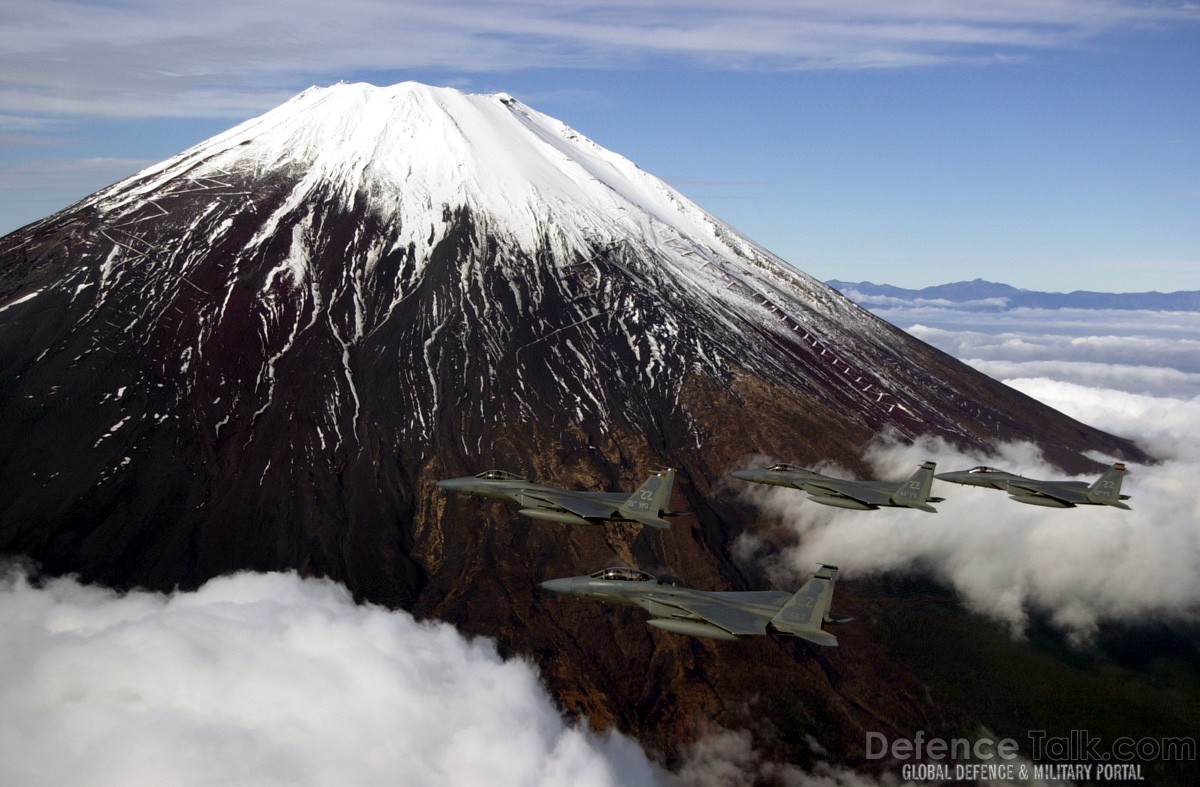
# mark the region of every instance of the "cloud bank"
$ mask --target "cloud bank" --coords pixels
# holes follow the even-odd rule
[[[683,765],[672,777],[673,787],[751,787],[764,784],[777,784],[789,787],[899,787],[900,781],[891,774],[883,774],[877,778],[829,763],[819,763],[809,772],[793,765],[765,760],[753,747],[752,735],[747,731],[717,729],[712,731],[691,748]]]
[[[355,604],[346,590],[328,581],[302,580],[291,574],[241,574],[212,580],[194,593],[121,595],[65,578],[51,581],[42,590],[30,586],[21,570],[8,566],[0,580],[0,784],[160,784],[617,785],[662,783],[663,773],[648,761],[638,743],[619,735],[602,736],[565,724],[527,662],[500,659],[489,640],[465,640],[450,625],[418,623],[405,613]]]
[[[1004,382],[1084,422],[1137,441],[1160,464],[1130,467],[1123,491],[1131,495],[1132,512],[1094,506],[1060,510],[1011,502],[1002,492],[935,481],[933,494],[946,497],[936,515],[900,510],[849,512],[808,502],[803,492],[755,485],[739,492],[788,524],[795,543],[767,561],[780,584],[793,584],[817,562],[839,563],[848,577],[894,572],[931,575],[957,591],[969,608],[1006,623],[1020,636],[1034,612],[1040,613],[1078,642],[1087,642],[1104,622],[1200,621],[1200,501],[1194,490],[1200,474],[1200,449],[1193,436],[1200,432],[1200,398],[1197,375],[1175,367],[1196,362],[1185,349],[1191,341],[1112,335],[1068,341],[1030,321],[1019,334],[960,334],[913,330],[961,352],[968,343],[973,354],[993,359],[971,361],[985,371],[1003,372]],[[909,445],[881,438],[868,455],[878,478],[904,479],[925,459],[937,461],[939,472],[987,464],[1034,478],[1060,479],[1068,476],[1046,464],[1033,444],[1003,444],[990,456],[965,453],[937,439]],[[751,534],[738,547],[743,558],[764,554],[763,544]],[[1072,352],[1097,360],[1070,362]],[[1106,354],[1125,362],[1103,363]],[[1155,316],[1140,314],[1151,325]],[[1146,365],[1129,365],[1131,357]]]
[[[1044,376],[1081,385],[1157,396],[1190,398],[1200,393],[1200,313],[1065,309],[1059,310],[1022,309],[987,314],[940,307],[895,308],[872,306],[872,312],[928,343],[1001,380]]]
[[[556,0],[422,3],[411,0],[354,0],[336,5],[313,0],[162,5],[133,0],[96,3],[79,0],[30,0],[8,10],[0,34],[0,51],[5,53],[0,79],[0,113],[46,113],[85,116],[247,116],[277,104],[312,81],[359,72],[428,69],[491,73],[531,68],[616,67],[667,60],[707,67],[769,70],[903,68],[953,62],[1011,61],[1037,51],[1080,47],[1105,34],[1200,19],[1196,8],[1171,3],[1104,0],[1084,4],[1057,0],[1040,3],[1011,0],[966,4],[942,0],[885,6],[860,2],[755,0],[567,2]]]
[[[0,566],[0,785],[149,785],[276,784],[301,785],[597,785],[699,787],[773,783],[851,787],[882,783],[843,767],[823,762],[810,771],[761,758],[748,732],[714,728],[688,751],[678,771],[672,774],[651,761],[637,742],[618,734],[600,735],[565,723],[542,687],[535,669],[521,659],[501,660],[489,639],[465,639],[446,623],[418,623],[408,614],[355,603],[344,588],[326,580],[303,580],[292,574],[240,574],[214,579],[195,592],[120,594],[63,577],[33,588],[21,566]]]
[[[833,764],[807,770],[761,760],[745,731],[716,730],[695,745],[676,774],[668,774],[649,760],[637,743],[619,735],[601,735],[564,723],[528,662],[501,659],[488,639],[466,640],[447,624],[417,622],[405,613],[357,605],[340,585],[283,574],[242,574],[213,580],[192,594],[116,593],[63,578],[32,588],[20,567],[0,567],[0,784],[470,784],[689,785],[757,783],[854,785],[873,781]],[[1029,346],[1062,353],[1061,336],[1029,323],[969,338],[975,354],[1005,365],[1007,383],[1083,421],[1138,440],[1161,464],[1132,467],[1125,487],[1134,510],[1036,508],[1007,500],[1001,492],[935,483],[935,493],[948,497],[936,515],[901,511],[854,512],[814,505],[800,492],[746,484],[741,492],[789,524],[795,542],[768,558],[779,586],[794,586],[817,561],[838,562],[847,577],[893,572],[930,574],[958,592],[967,607],[1008,624],[1019,636],[1036,610],[1077,641],[1086,642],[1105,621],[1200,620],[1200,500],[1193,491],[1200,472],[1200,448],[1191,437],[1200,425],[1200,394],[1177,394],[1178,378],[1151,394],[1061,379],[1078,367],[1030,357]],[[868,456],[879,477],[903,478],[928,457],[945,470],[986,463],[1036,477],[1061,477],[1028,443],[1000,446],[996,455],[981,458],[932,440],[912,447],[881,439]],[[1156,351],[1144,368],[1089,360],[1098,370],[1159,369],[1191,377]],[[752,535],[737,545],[743,557],[763,555]]]

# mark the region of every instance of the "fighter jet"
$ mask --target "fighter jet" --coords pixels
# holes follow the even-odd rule
[[[1013,500],[1027,504],[1058,508],[1069,508],[1084,504],[1107,505],[1126,510],[1131,508],[1121,501],[1129,499],[1129,495],[1120,494],[1122,480],[1127,471],[1123,463],[1116,463],[1091,485],[1081,481],[1051,481],[1031,479],[986,466],[980,466],[964,471],[957,471],[938,474],[937,479],[959,484],[979,486],[1007,491]]]
[[[837,638],[822,629],[822,623],[846,623],[851,617],[828,614],[838,567],[821,564],[820,569],[795,593],[776,591],[712,592],[684,588],[662,583],[646,572],[625,567],[603,569],[590,575],[547,580],[540,585],[547,590],[640,607],[650,612],[649,625],[672,633],[726,640],[773,633],[796,636],[823,646],[837,646]]]
[[[806,491],[812,501],[825,505],[857,510],[875,510],[881,507],[906,507],[932,513],[937,510],[927,503],[940,502],[945,498],[929,497],[935,463],[926,462],[905,482],[862,481],[839,479],[789,464],[776,464],[764,469],[737,471],[732,473],[733,477],[752,482],[790,487]]]
[[[670,525],[663,517],[684,515],[688,512],[668,510],[675,472],[672,468],[654,473],[634,494],[622,493],[571,491],[545,486],[503,470],[490,470],[471,476],[438,481],[436,486],[451,491],[496,498],[518,505],[520,514],[534,519],[569,524],[595,524],[607,521],[633,522],[664,529]]]

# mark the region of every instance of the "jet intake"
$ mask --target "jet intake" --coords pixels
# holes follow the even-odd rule
[[[1057,508],[1068,508],[1075,507],[1071,504],[1049,497],[1030,495],[1023,495],[1011,494],[1010,498],[1019,502],[1046,507]]]
[[[518,510],[518,513],[527,517],[538,520],[567,524],[580,525],[593,524],[585,519],[574,514],[568,512],[534,508],[526,508]]]
[[[855,500],[847,498],[830,496],[815,496],[810,494],[809,499],[814,502],[829,506],[855,510],[876,510],[878,506],[871,505]]]
[[[701,621],[663,618],[655,618],[647,621],[648,625],[673,633],[724,640],[734,640],[738,638],[720,627]]]

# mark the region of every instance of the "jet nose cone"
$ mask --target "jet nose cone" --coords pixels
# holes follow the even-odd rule
[[[741,480],[757,483],[779,485],[781,481],[780,475],[769,470],[763,469],[748,469],[732,472],[732,476]]]
[[[576,586],[575,578],[559,578],[545,581],[539,584],[544,589],[559,593],[573,593]]]
[[[452,478],[448,479],[443,479],[436,482],[436,486],[442,489],[452,491],[459,491],[464,488],[466,480],[465,478]]]
[[[934,475],[934,478],[945,481],[958,483],[962,481],[963,478],[966,474],[960,471],[955,471],[951,472],[946,472]]]

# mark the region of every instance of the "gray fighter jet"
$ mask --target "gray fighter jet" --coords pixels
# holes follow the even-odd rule
[[[1092,484],[1080,481],[1051,481],[1031,479],[986,466],[979,466],[969,470],[948,472],[936,475],[938,479],[954,483],[998,489],[1007,492],[1013,500],[1027,504],[1058,508],[1070,508],[1082,504],[1107,505],[1126,510],[1131,508],[1121,501],[1129,499],[1129,495],[1120,494],[1122,480],[1127,471],[1123,463],[1116,463]]]
[[[624,493],[570,491],[542,485],[503,470],[491,470],[472,476],[437,481],[437,486],[445,490],[501,499],[519,506],[519,513],[533,519],[570,524],[595,524],[607,521],[633,522],[664,529],[670,525],[663,517],[684,515],[688,512],[668,510],[676,471],[668,469],[654,473],[634,494]]]
[[[926,462],[905,482],[862,481],[839,479],[789,464],[776,464],[764,469],[737,471],[732,473],[733,477],[752,482],[796,488],[807,492],[812,501],[825,505],[856,510],[875,510],[881,507],[906,507],[932,513],[937,511],[928,503],[941,502],[944,498],[929,496],[936,463]]]
[[[828,614],[838,567],[824,565],[795,593],[776,591],[713,592],[683,588],[661,582],[645,572],[630,568],[607,568],[589,575],[548,580],[540,584],[543,588],[559,593],[577,595],[644,608],[651,614],[648,625],[674,633],[726,640],[775,633],[799,637],[823,646],[837,646],[837,638],[822,629],[822,623],[846,623],[851,617]]]

